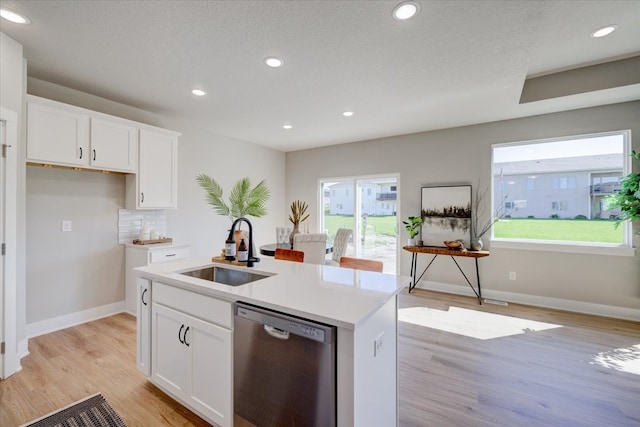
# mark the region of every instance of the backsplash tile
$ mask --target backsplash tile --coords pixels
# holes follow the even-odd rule
[[[119,244],[133,243],[131,242],[139,237],[140,229],[144,226],[157,232],[159,236],[167,236],[167,215],[165,210],[157,210],[143,211],[119,209],[118,216],[118,240]]]

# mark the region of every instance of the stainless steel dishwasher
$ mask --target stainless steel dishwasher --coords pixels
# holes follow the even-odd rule
[[[234,415],[259,427],[315,427],[336,426],[336,328],[238,302],[235,306],[234,337]]]

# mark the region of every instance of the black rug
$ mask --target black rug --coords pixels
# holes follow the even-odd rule
[[[55,412],[46,415],[38,419],[22,425],[21,427],[123,427],[127,427],[120,417],[100,393],[94,395],[70,405]]]

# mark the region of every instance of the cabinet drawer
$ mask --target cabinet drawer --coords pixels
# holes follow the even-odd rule
[[[166,306],[183,312],[197,318],[219,325],[228,329],[232,329],[232,324],[233,316],[231,303],[179,288],[167,285],[154,281],[152,285],[152,299],[154,303],[159,303]]]
[[[189,255],[189,248],[168,248],[166,249],[158,250],[154,250],[150,251],[150,256],[149,263],[152,264],[160,262],[169,261],[179,259],[187,258]]]

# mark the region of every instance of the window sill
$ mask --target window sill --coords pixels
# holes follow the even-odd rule
[[[555,242],[528,240],[497,239],[490,239],[491,249],[499,248],[504,249],[527,250],[538,251],[571,253],[634,257],[636,254],[636,248],[632,247],[623,247],[618,245],[594,244],[573,244],[570,242]]]

